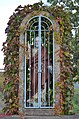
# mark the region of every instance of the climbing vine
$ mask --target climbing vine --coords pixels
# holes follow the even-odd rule
[[[63,6],[59,6],[53,7],[54,6],[47,7],[49,6],[44,6],[42,2],[40,2],[32,5],[28,5],[23,7],[21,5],[16,8],[14,13],[13,14],[9,19],[8,25],[5,31],[6,34],[7,32],[7,38],[5,43],[3,43],[3,51],[5,56],[4,60],[5,68],[5,75],[6,77],[4,83],[4,93],[5,105],[4,109],[5,113],[12,114],[18,114],[19,104],[19,94],[18,96],[19,90],[19,81],[20,83],[19,74],[19,63],[20,65],[19,58],[19,47],[21,47],[26,48],[19,43],[20,32],[24,30],[24,28],[20,27],[20,25],[23,19],[30,13],[35,12],[46,11],[50,13],[53,17],[54,20],[58,26],[58,32],[55,25],[53,29],[54,30],[55,38],[55,39],[60,46],[60,55],[61,73],[59,81],[58,79],[58,84],[55,86],[59,86],[60,91],[56,92],[60,94],[60,104],[59,104],[61,108],[58,111],[58,107],[56,107],[57,113],[62,114],[69,114],[72,109],[71,98],[72,100],[73,88],[72,75],[73,71],[72,66],[72,60],[71,56],[72,52],[71,45],[71,26],[69,14],[64,10]]]

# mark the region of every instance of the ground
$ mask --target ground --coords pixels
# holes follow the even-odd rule
[[[12,116],[8,115],[4,115],[3,111],[2,110],[3,106],[4,108],[3,94],[3,87],[4,75],[1,71],[0,74],[0,119],[79,119],[79,88],[75,88],[75,92],[74,95],[72,103],[73,101],[74,111],[75,114],[74,115],[66,116],[31,116],[33,117],[29,116],[22,118],[19,116],[14,115]]]
[[[15,116],[1,116],[0,119],[79,119],[79,115],[67,116],[31,116],[33,117],[30,116],[22,117],[14,115]]]
[[[4,113],[2,111],[2,110],[4,106],[3,95],[3,85],[4,77],[4,73],[2,72],[0,72],[0,114]]]

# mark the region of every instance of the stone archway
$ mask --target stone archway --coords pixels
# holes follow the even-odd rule
[[[20,27],[23,27],[24,31],[23,33],[21,30],[20,37],[20,43],[26,46],[27,44],[28,49],[26,54],[22,57],[22,55],[24,51],[24,49],[20,47],[19,50],[20,51],[19,58],[21,61],[20,65],[19,66],[19,76],[21,80],[21,82],[19,86],[20,92],[20,99],[19,104],[20,102],[20,107],[19,109],[23,111],[24,110],[25,115],[28,111],[28,115],[33,115],[33,111],[37,111],[36,115],[45,114],[49,111],[49,115],[53,115],[52,111],[56,103],[54,102],[56,101],[58,102],[57,96],[57,95],[55,96],[56,89],[55,91],[54,85],[57,80],[58,75],[59,77],[60,71],[60,63],[56,61],[59,59],[59,55],[56,54],[59,52],[55,52],[60,50],[60,48],[59,46],[54,39],[53,24],[56,22],[53,22],[50,18],[50,14],[47,12],[42,11],[44,12],[42,12],[34,12],[27,15],[22,22]],[[35,55],[33,59],[33,48],[35,51],[35,39],[39,40],[38,41],[39,46],[37,52],[37,57],[38,61],[36,66],[36,57]],[[29,51],[28,59],[26,55],[27,54],[28,54]],[[47,49],[45,44],[47,42]],[[42,56],[45,56],[43,57],[44,61],[42,60]],[[42,97],[45,100],[43,101],[42,102]],[[43,52],[42,49],[42,45],[43,47]],[[32,58],[33,60],[33,65],[32,62]],[[29,67],[27,64],[28,61]],[[37,69],[37,73],[36,75],[36,71]],[[44,20],[48,20],[46,21],[44,21]],[[30,25],[28,24],[29,22],[30,24]],[[48,49],[48,51],[45,50]],[[29,72],[29,73],[26,72],[30,71]],[[37,99],[37,100],[35,99],[36,97]],[[37,21],[38,18],[38,23]],[[44,26],[45,23],[45,28]],[[26,76],[29,75],[28,77]],[[47,93],[47,98],[46,96]],[[32,24],[32,28],[31,26]],[[35,28],[36,26],[36,30]],[[31,34],[30,33],[31,30]],[[32,36],[30,35],[32,34]],[[43,68],[41,67],[43,66]],[[43,86],[43,90],[42,88]],[[29,88],[29,92],[28,90]],[[51,91],[51,95],[50,93]],[[48,27],[50,28],[47,28]],[[47,38],[47,41],[46,40]],[[43,62],[43,65],[42,64]]]

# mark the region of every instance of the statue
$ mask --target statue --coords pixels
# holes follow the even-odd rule
[[[48,64],[48,47],[43,45],[42,43],[41,45],[41,95],[43,99],[44,97],[44,93],[48,93],[48,76],[49,78],[49,83],[51,79],[52,81],[51,77],[52,79],[52,61],[50,57],[49,62]],[[39,64],[38,59],[38,57],[39,53],[38,55],[39,45],[39,37],[36,37],[35,41],[34,42],[36,43],[32,46],[31,47],[31,88],[30,86],[31,90],[31,100],[32,98],[31,102],[33,102],[33,98],[34,100],[38,98],[38,84],[39,86],[38,81],[38,62]]]

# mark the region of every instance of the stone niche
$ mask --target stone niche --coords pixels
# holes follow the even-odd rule
[[[25,104],[26,100],[26,97],[25,99],[26,93],[26,89],[25,85],[26,81],[25,83],[26,78],[25,80],[26,76],[24,75],[27,75],[27,72],[25,72],[25,57],[24,53],[27,54],[27,50],[25,53],[26,47],[25,48],[21,47],[19,47],[19,63],[20,61],[19,70],[20,83],[19,86],[19,96],[20,98],[19,103],[20,107],[19,105],[19,111],[24,113],[24,115],[34,115],[32,116],[39,115],[54,115],[55,111],[54,113],[54,110],[56,106],[59,102],[59,96],[60,98],[59,94],[56,93],[57,90],[59,90],[59,87],[55,87],[55,83],[58,82],[58,81],[60,77],[60,61],[59,63],[60,56],[59,58],[60,50],[60,44],[59,46],[55,39],[53,34],[53,81],[54,79],[53,84],[54,82],[53,87],[53,108],[36,108],[38,107],[34,108],[28,108],[27,106],[27,109]],[[53,17],[50,13],[43,11],[39,12],[35,11],[36,12],[29,13],[23,20],[20,26],[21,31],[20,32],[20,44],[22,45],[26,45],[25,42],[25,40],[28,38],[25,38],[24,33],[24,31],[27,31],[27,25],[28,21],[34,17],[35,18],[37,16],[44,16],[49,19],[51,19],[49,20],[53,23],[53,27],[52,30],[54,29],[54,25],[57,25],[57,32],[58,30],[58,26],[55,22]],[[53,33],[54,35],[54,30]]]

